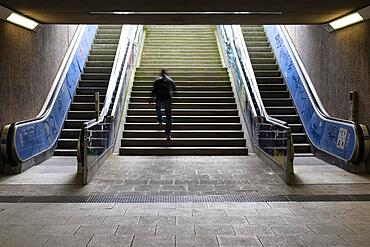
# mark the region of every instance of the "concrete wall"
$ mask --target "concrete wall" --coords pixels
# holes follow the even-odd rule
[[[0,19],[0,127],[5,124],[34,117],[41,109],[50,89],[60,65],[76,30],[77,26],[73,25],[45,25],[37,32],[30,31],[12,24],[4,22]]]
[[[290,35],[322,102],[328,113],[333,116],[348,119],[350,115],[349,92],[352,90],[358,92],[358,121],[370,127],[370,20],[330,33],[321,26],[287,26]],[[370,165],[370,158],[367,163]]]

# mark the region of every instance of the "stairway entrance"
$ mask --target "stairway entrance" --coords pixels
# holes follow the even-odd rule
[[[227,70],[222,65],[213,26],[147,26],[141,61],[137,69],[130,99],[128,112],[126,117],[120,151],[120,155],[247,155],[246,142]],[[172,141],[166,141],[164,129],[159,126],[156,121],[154,105],[149,104],[153,82],[159,75],[161,69],[165,69],[171,78],[175,80],[177,88],[177,93],[173,100],[173,124]]]

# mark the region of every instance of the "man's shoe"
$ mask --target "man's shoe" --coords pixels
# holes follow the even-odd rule
[[[163,123],[162,122],[158,122],[159,127],[162,128],[163,128]]]
[[[171,139],[171,135],[167,135],[166,137],[169,142]]]

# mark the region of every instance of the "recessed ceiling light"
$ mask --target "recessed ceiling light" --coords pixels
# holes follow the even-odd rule
[[[0,18],[15,24],[26,28],[32,30],[36,30],[36,28],[40,25],[36,21],[14,12],[2,6],[0,6]]]
[[[170,11],[166,12],[156,11],[141,12],[141,11],[136,12],[124,11],[114,11],[102,12],[98,11],[96,12],[89,12],[90,14],[97,15],[281,15],[284,13],[282,12],[248,12],[244,11],[234,12],[219,12],[200,11],[202,12],[196,11],[185,12],[181,11]]]

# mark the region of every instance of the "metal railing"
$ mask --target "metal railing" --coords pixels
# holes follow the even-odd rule
[[[288,185],[291,181],[293,172],[293,165],[294,153],[291,129],[287,126],[285,122],[274,118],[268,115],[263,104],[262,98],[259,93],[258,86],[250,60],[241,29],[239,25],[217,25],[217,32],[221,45],[222,51],[226,61],[230,73],[235,83],[235,88],[241,105],[243,117],[248,127],[249,135],[254,148],[257,154],[267,162]]]
[[[127,89],[137,61],[140,44],[142,40],[143,29],[143,25],[123,25],[121,34],[116,54],[108,87],[104,104],[98,118],[85,123],[84,124],[80,133],[78,148],[77,152],[79,167],[79,172],[83,174],[83,183],[85,184],[89,182],[96,171],[112,151],[116,140],[122,113],[126,99]]]

